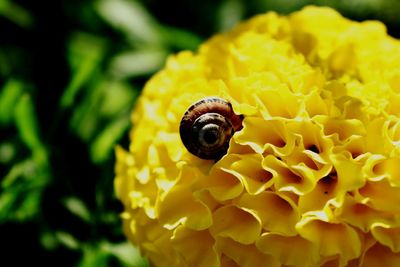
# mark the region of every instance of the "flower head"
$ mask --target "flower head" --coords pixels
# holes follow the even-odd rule
[[[376,21],[354,22],[344,18],[330,8],[308,7],[289,16],[280,16],[272,12],[257,16],[235,27],[232,31],[214,36],[200,47],[198,53],[182,52],[169,58],[165,67],[147,83],[132,115],[131,143],[128,152],[118,146],[115,185],[117,195],[124,205],[123,219],[126,234],[156,266],[399,266],[400,256],[400,42],[388,36],[384,25]],[[183,115],[193,103],[210,96],[227,100],[235,114],[243,116],[242,126],[231,137],[227,151],[218,161],[199,158],[187,151],[181,140],[179,129]]]

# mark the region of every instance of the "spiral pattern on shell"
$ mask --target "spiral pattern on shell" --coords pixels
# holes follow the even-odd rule
[[[217,160],[225,154],[229,146],[229,142],[234,133],[242,128],[242,124],[243,116],[237,115],[233,112],[231,104],[223,99],[215,97],[208,97],[194,103],[185,113],[181,121],[180,128],[180,135],[183,143],[190,153],[202,159],[213,159]]]

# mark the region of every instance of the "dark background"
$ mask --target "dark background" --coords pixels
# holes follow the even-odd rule
[[[152,0],[132,1],[128,0],[70,1],[58,1],[0,0],[0,245],[1,265],[8,262],[11,266],[21,266],[31,264],[46,264],[56,266],[148,266],[123,236],[118,215],[123,209],[115,197],[113,189],[114,147],[116,143],[128,147],[129,114],[144,83],[152,74],[162,67],[167,55],[184,49],[195,50],[199,44],[214,33],[227,30],[239,21],[257,14],[272,10],[282,13],[289,13],[307,4],[326,5],[332,6],[348,17],[355,20],[378,19],[386,24],[390,35],[400,37],[400,1],[393,0],[371,1],[307,1],[230,0],[220,1],[206,0],[200,1],[190,0],[172,1]]]

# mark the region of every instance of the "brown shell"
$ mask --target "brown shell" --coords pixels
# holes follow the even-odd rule
[[[229,141],[234,133],[242,128],[242,124],[243,116],[235,114],[230,103],[223,99],[215,97],[208,97],[197,102],[190,106],[183,116],[180,125],[180,135],[183,143],[190,153],[202,159],[212,159],[217,160],[222,157],[226,153],[229,146]],[[214,129],[214,134],[216,130],[218,134],[216,138],[222,139],[221,140],[217,140],[213,146],[203,146],[204,140],[199,140],[199,134],[202,129],[211,128],[206,126],[209,123]],[[204,131],[201,135],[204,136]]]

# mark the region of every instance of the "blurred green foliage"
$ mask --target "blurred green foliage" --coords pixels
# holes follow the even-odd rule
[[[116,199],[113,190],[114,147],[117,142],[128,147],[128,131],[130,127],[130,112],[145,82],[151,75],[162,67],[169,54],[186,49],[195,50],[202,41],[216,32],[227,30],[239,21],[252,15],[270,10],[286,13],[296,10],[307,4],[330,5],[352,19],[381,19],[387,26],[391,35],[399,36],[400,1],[394,0],[353,0],[349,1],[305,0],[294,1],[288,0],[239,0],[203,1],[119,0],[47,1],[43,6],[27,0],[0,0],[0,226],[2,262],[12,262],[15,267],[31,263],[58,266],[147,266],[146,261],[140,257],[139,252],[128,243],[123,235],[118,215],[123,209]],[[17,258],[10,252],[17,253]]]

